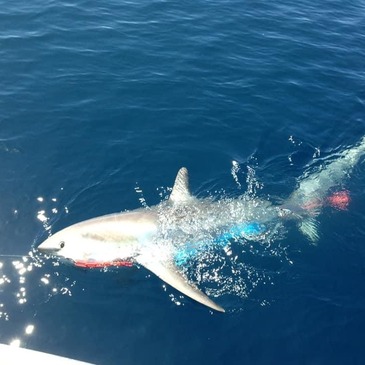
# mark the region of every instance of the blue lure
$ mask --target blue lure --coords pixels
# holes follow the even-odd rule
[[[226,232],[220,235],[216,238],[212,240],[208,241],[200,241],[192,243],[186,243],[181,249],[177,251],[174,257],[175,264],[178,266],[182,266],[186,264],[190,259],[194,257],[201,252],[209,248],[209,247],[216,246],[224,248],[228,244],[231,239],[244,238],[251,240],[257,238],[264,233],[265,233],[266,229],[265,225],[254,222],[249,223],[245,223],[237,225],[232,227]]]

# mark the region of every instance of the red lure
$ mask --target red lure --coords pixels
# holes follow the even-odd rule
[[[347,210],[350,203],[351,199],[349,191],[345,190],[341,191],[339,191],[334,193],[330,196],[322,200],[318,199],[307,202],[303,207],[304,209],[308,210],[312,210],[326,205],[339,210]]]
[[[348,207],[350,203],[351,199],[349,192],[350,191],[345,190],[343,191],[336,192],[326,199],[327,203],[332,207],[341,210],[346,210]]]

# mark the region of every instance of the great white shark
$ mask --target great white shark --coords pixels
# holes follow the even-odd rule
[[[234,199],[199,199],[190,194],[188,170],[184,167],[179,170],[169,198],[155,206],[101,216],[74,224],[52,235],[38,246],[38,251],[64,259],[80,267],[130,266],[135,263],[143,266],[155,274],[165,282],[187,296],[208,307],[224,313],[224,309],[205,294],[183,274],[182,267],[190,258],[207,249],[228,245],[229,240],[236,239],[259,240],[269,236],[281,225],[290,220],[296,221],[301,230],[313,244],[319,239],[316,218],[323,206],[330,205],[340,209],[346,209],[350,199],[348,191],[339,189],[354,167],[365,153],[365,136],[355,146],[345,149],[341,152],[323,159],[315,171],[307,172],[299,179],[296,190],[281,204],[273,204],[265,199],[244,195]]]

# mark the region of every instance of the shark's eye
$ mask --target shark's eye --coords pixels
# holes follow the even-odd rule
[[[62,241],[59,243],[60,249],[64,248],[65,244],[65,243],[66,242]]]

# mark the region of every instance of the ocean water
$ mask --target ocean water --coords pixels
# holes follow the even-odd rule
[[[0,1],[0,197],[0,342],[53,353],[102,365],[125,364],[364,364],[365,352],[363,332],[365,321],[365,168],[362,160],[342,186],[351,193],[351,204],[345,212],[326,208],[318,218],[320,239],[314,246],[290,223],[285,234],[264,247],[257,242],[233,242],[231,249],[238,260],[231,262],[226,251],[217,251],[206,266],[192,269],[199,286],[228,311],[224,314],[215,313],[182,295],[141,267],[103,270],[80,270],[40,256],[35,249],[47,235],[78,221],[104,214],[156,204],[167,197],[178,169],[185,165],[190,171],[192,192],[199,197],[238,197],[251,188],[257,195],[274,202],[284,200],[294,191],[303,172],[313,172],[322,159],[356,144],[365,133],[365,1],[285,1],[199,1],[143,1],[20,0],[16,2]],[[213,270],[218,276],[214,282],[209,275]],[[221,258],[231,265],[221,266]]]

